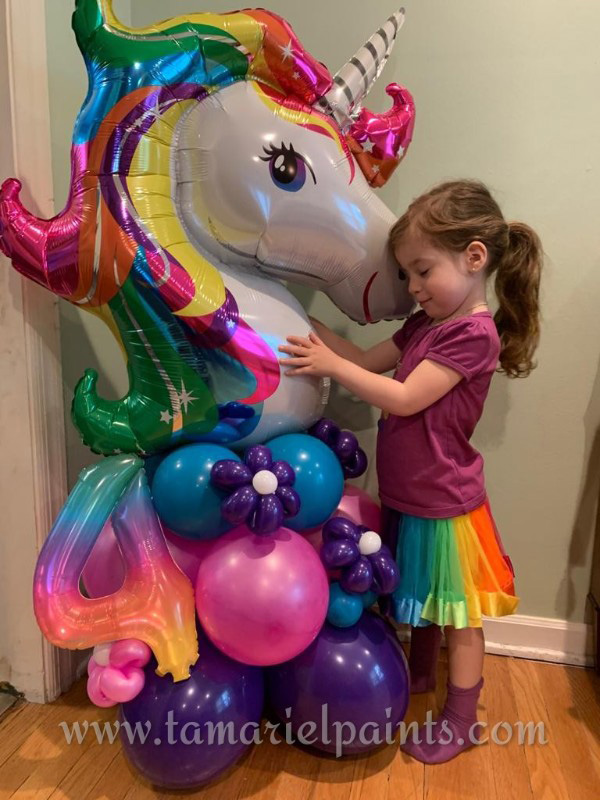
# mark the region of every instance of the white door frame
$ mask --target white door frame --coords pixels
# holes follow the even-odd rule
[[[0,285],[7,313],[0,317],[2,339],[10,339],[9,357],[2,369],[12,373],[0,379],[11,387],[0,392],[4,430],[0,433],[8,451],[2,457],[10,461],[11,473],[0,471],[0,478],[10,477],[14,485],[1,488],[4,520],[19,521],[19,530],[0,527],[2,550],[7,559],[2,570],[7,574],[0,583],[0,598],[9,618],[4,633],[8,642],[0,642],[0,652],[9,681],[31,701],[46,702],[55,698],[72,683],[81,654],[52,647],[43,637],[33,615],[31,581],[37,555],[67,495],[66,449],[57,297],[14,272],[6,259],[0,255]],[[22,199],[28,209],[46,219],[54,213],[46,41],[45,0],[0,0],[0,38],[6,38],[6,51],[8,85],[0,121],[0,136],[3,152],[0,162],[3,169],[8,167],[23,184]],[[12,425],[5,424],[11,417],[11,402],[13,418],[19,417],[20,437],[12,436]]]

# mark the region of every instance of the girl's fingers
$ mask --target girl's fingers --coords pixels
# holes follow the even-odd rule
[[[296,357],[289,359],[279,359],[279,363],[283,365],[301,366],[305,366],[310,365],[311,361],[309,358]]]
[[[284,374],[287,376],[291,376],[304,374],[304,373],[308,372],[308,368],[304,367],[305,368],[291,369],[286,370]]]
[[[279,351],[291,354],[297,355],[301,355],[306,353],[306,348],[298,346],[285,346],[283,345],[278,347]]]
[[[293,345],[298,345],[306,347],[306,346],[310,346],[311,343],[309,339],[305,337],[293,336],[289,336],[285,339]]]

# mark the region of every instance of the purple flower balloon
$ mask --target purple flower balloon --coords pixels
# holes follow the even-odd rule
[[[364,556],[360,556],[347,569],[343,570],[340,580],[340,585],[346,592],[363,593],[370,589],[373,581],[373,570],[370,562],[368,558]]]
[[[323,543],[320,555],[322,561],[326,568],[333,569],[345,567],[355,563],[360,556],[360,552],[356,543],[352,541],[343,539],[335,539]]]
[[[358,477],[365,472],[368,462],[365,452],[359,447],[357,438],[353,433],[347,430],[341,430],[331,419],[322,418],[309,429],[309,433],[319,439],[331,449],[337,456],[343,469],[344,477],[348,479]]]
[[[263,445],[255,445],[246,451],[243,462],[226,459],[216,462],[211,471],[211,482],[218,488],[230,494],[221,505],[222,516],[228,521],[237,525],[245,523],[256,534],[269,534],[281,527],[285,519],[297,515],[300,509],[300,497],[292,487],[295,481],[295,472],[289,463],[283,460],[273,461],[270,448]]]
[[[391,594],[399,584],[399,569],[388,547],[382,544],[378,534],[361,525],[357,525],[345,517],[335,516],[326,522],[322,530],[323,543],[320,554],[323,564],[329,569],[341,569],[340,585],[346,592],[360,594],[370,591],[380,594]]]

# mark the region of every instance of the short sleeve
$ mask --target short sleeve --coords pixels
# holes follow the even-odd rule
[[[467,317],[458,321],[452,325],[440,327],[438,334],[432,342],[424,357],[428,359],[452,368],[464,377],[470,379],[481,373],[495,368],[498,359],[500,347],[496,331],[489,326],[489,320],[484,321],[480,318]]]
[[[392,335],[392,339],[398,350],[403,351],[408,341],[416,329],[422,322],[425,315],[423,311],[420,311],[409,316],[402,327]]]

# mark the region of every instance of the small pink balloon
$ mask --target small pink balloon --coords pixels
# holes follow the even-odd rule
[[[143,688],[145,681],[144,671],[136,667],[122,669],[116,669],[112,667],[107,667],[103,669],[99,679],[99,689],[103,695],[116,703],[120,703],[127,702],[137,696]]]
[[[111,595],[122,587],[125,575],[125,567],[119,546],[109,519],[96,542],[82,572],[83,584],[89,596],[95,598]],[[168,548],[176,564],[194,585],[200,561],[209,548],[210,542],[189,540],[175,534],[163,526],[163,530]]]
[[[380,507],[371,497],[366,491],[358,487],[350,485],[346,485],[344,493],[336,510],[331,516],[343,516],[349,519],[357,525],[363,525],[372,530],[379,533],[380,523]]]
[[[97,663],[92,656],[90,658],[87,665],[87,670],[88,676],[90,676],[96,671],[102,668]]]
[[[137,639],[125,639],[114,642],[111,647],[109,657],[109,662],[110,666],[118,669],[123,669],[129,667],[141,668],[149,662],[151,655],[151,651],[147,644]]]
[[[245,526],[240,526],[211,542],[211,549],[199,565],[196,587],[196,604],[200,622],[213,643],[228,656],[243,663],[264,666],[281,663],[298,655],[315,639],[325,620],[329,599],[329,587],[326,573],[316,552],[302,536],[284,527],[267,536],[256,535]]]
[[[89,674],[86,688],[88,696],[92,703],[98,707],[107,708],[115,706],[117,703],[105,695],[100,686],[102,674],[105,668],[99,666]]]

